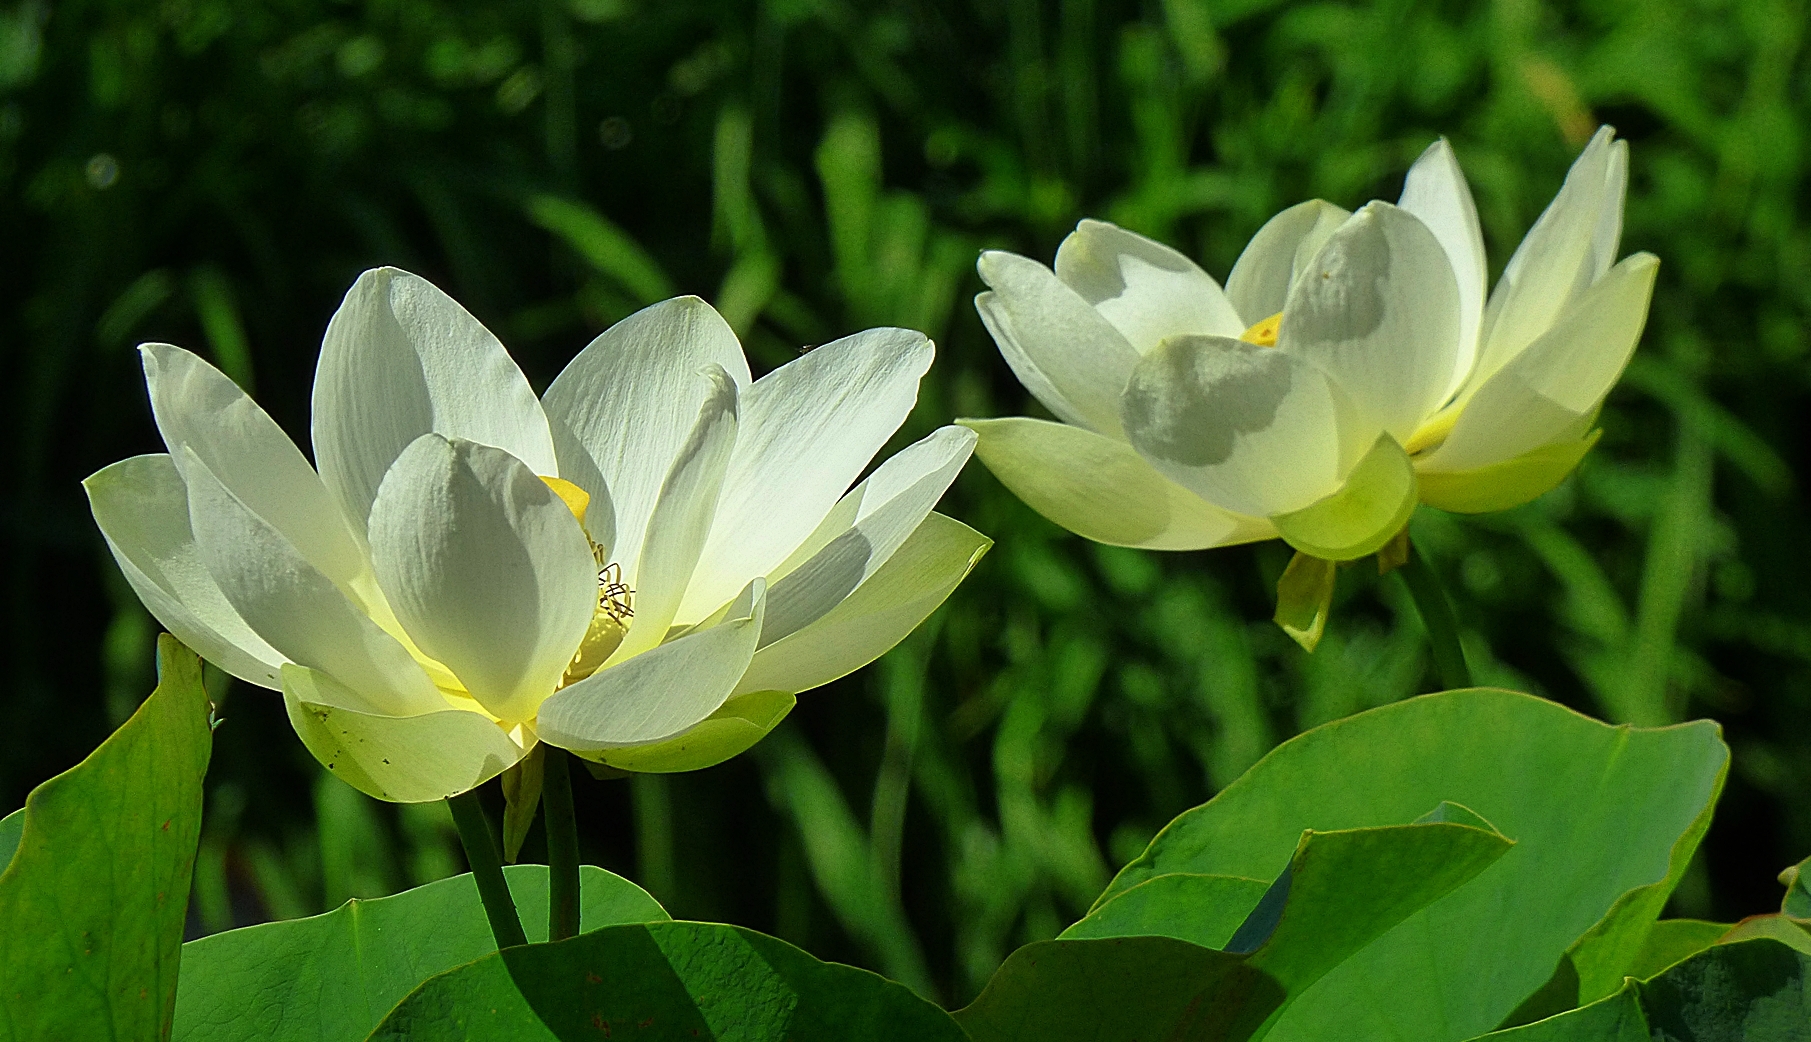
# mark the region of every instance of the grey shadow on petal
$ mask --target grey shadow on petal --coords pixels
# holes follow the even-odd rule
[[[1295,378],[1291,359],[1277,350],[1223,337],[1189,336],[1166,339],[1137,366],[1122,398],[1122,418],[1134,445],[1144,455],[1184,466],[1201,467],[1219,465],[1230,458],[1241,436],[1270,428]]]
[[[875,547],[860,530],[851,528],[832,540],[808,561],[773,585],[768,591],[759,646],[764,647],[795,632],[814,621],[849,595],[863,580]]]
[[[1291,302],[1285,309],[1285,340],[1290,340],[1297,326],[1288,320],[1291,313],[1304,312],[1313,314],[1312,339],[1320,342],[1364,338],[1382,327],[1387,315],[1386,288],[1392,263],[1392,248],[1381,222],[1374,216],[1365,220],[1352,219],[1318,251],[1301,286],[1302,303]]]
[[[1127,289],[1120,257],[1130,255],[1159,270],[1185,274],[1191,269],[1187,261],[1159,244],[1100,221],[1091,240],[1070,238],[1059,249],[1056,261],[1056,271],[1089,304],[1096,305],[1123,295]],[[1108,252],[1099,247],[1110,241],[1114,250],[1105,257],[1100,254]],[[1085,256],[1075,259],[1073,251],[1082,250]]]

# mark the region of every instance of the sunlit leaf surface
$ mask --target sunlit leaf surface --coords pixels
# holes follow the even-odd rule
[[[365,1038],[395,1004],[427,978],[497,950],[471,875],[460,875],[387,898],[352,902],[321,916],[249,927],[202,938],[183,946],[183,969],[176,1007],[176,1038],[181,1042],[353,1042]],[[659,904],[633,883],[594,866],[581,866],[581,929],[667,919]],[[547,935],[547,867],[518,864],[504,869],[529,940],[544,941]]]
[[[167,1038],[176,993],[179,951],[201,819],[202,783],[209,755],[208,703],[198,658],[167,635],[159,642],[160,685],[131,718],[82,763],[33,790],[25,805],[17,849],[0,878],[0,1009],[0,1038],[9,1042],[46,1039],[147,1040]]]

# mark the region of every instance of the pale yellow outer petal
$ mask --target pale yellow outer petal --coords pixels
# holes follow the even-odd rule
[[[179,471],[185,460],[185,449],[192,451],[238,499],[296,546],[309,563],[337,583],[353,583],[367,568],[363,547],[363,525],[351,526],[314,468],[272,418],[223,373],[191,352],[165,344],[144,344],[140,352],[156,423]]]
[[[1555,487],[1571,473],[1600,436],[1600,429],[1578,440],[1547,445],[1506,461],[1467,471],[1422,473],[1419,477],[1419,494],[1422,502],[1439,509],[1457,513],[1482,513],[1509,509],[1531,501]]]
[[[973,431],[955,425],[943,427],[891,457],[852,490],[838,504],[791,558],[773,571],[761,641],[764,647],[816,621],[876,574],[925,519],[968,460],[977,439]]]
[[[1275,528],[1265,519],[1224,510],[1163,476],[1128,444],[1078,427],[1027,417],[958,420],[979,434],[976,455],[1010,491],[1049,520],[1083,537],[1105,544],[1161,550],[1191,550],[1275,538]]]
[[[1473,385],[1488,378],[1543,334],[1579,292],[1592,284],[1607,265],[1606,249],[1613,252],[1620,229],[1621,191],[1626,182],[1626,158],[1618,170],[1612,130],[1602,127],[1572,166],[1558,194],[1532,226],[1505,267],[1486,306],[1479,357],[1474,370]]]
[[[865,666],[899,643],[946,599],[992,544],[989,538],[950,518],[932,512],[872,576],[832,610],[802,629],[759,650],[735,689],[738,694],[762,691],[800,692],[829,682]]]
[[[374,711],[401,716],[418,714],[445,706],[444,699],[416,659],[300,553],[292,544],[223,486],[191,450],[187,465],[180,468],[187,484],[190,521],[201,560],[229,603],[253,631],[291,662],[329,673],[363,699],[362,705]]]
[[[1282,538],[1299,551],[1319,558],[1336,561],[1353,560],[1376,552],[1404,527],[1417,504],[1416,472],[1406,452],[1387,434],[1382,434],[1337,492],[1306,508],[1271,518]]]
[[[1554,326],[1458,404],[1450,433],[1438,447],[1417,459],[1421,473],[1473,471],[1518,457],[1548,444],[1574,442],[1588,430],[1590,420],[1631,359],[1645,323],[1659,261],[1650,254],[1639,253],[1624,259],[1586,291]]]
[[[392,717],[360,712],[331,704],[347,698],[330,676],[290,663],[283,668],[284,701],[290,721],[307,748],[332,774],[370,796],[391,802],[414,803],[440,799],[475,788],[513,766],[528,751],[499,726],[478,713],[452,709],[406,717]]]
[[[728,601],[755,575],[770,575],[815,529],[907,417],[917,398],[919,382],[931,364],[935,348],[923,334],[901,328],[872,329],[823,345],[765,375],[740,396],[735,446],[709,537],[676,618],[682,621],[704,617]]]
[[[168,454],[136,456],[105,467],[83,481],[94,517],[122,573],[151,614],[173,635],[219,668],[254,685],[277,690],[284,656],[253,632],[228,601],[203,564],[190,529],[186,488]]]
[[[675,773],[703,769],[728,760],[754,746],[785,718],[797,702],[792,694],[775,691],[758,691],[732,697],[713,714],[677,737],[645,745],[610,748],[576,754],[619,769],[640,773]]]
[[[1487,260],[1477,211],[1465,178],[1451,146],[1443,137],[1428,147],[1409,170],[1398,205],[1422,220],[1435,235],[1448,257],[1457,283],[1459,321],[1457,349],[1452,375],[1441,397],[1442,401],[1460,389],[1475,365],[1487,285]]]

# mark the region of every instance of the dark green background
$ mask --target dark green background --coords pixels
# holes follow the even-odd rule
[[[0,426],[5,444],[0,810],[90,750],[149,689],[154,627],[107,559],[77,481],[131,453],[157,451],[133,345],[165,338],[213,357],[306,444],[308,390],[321,329],[358,270],[387,262],[433,278],[498,332],[539,387],[604,325],[659,296],[691,291],[719,303],[762,372],[810,345],[877,323],[917,326],[939,340],[939,358],[900,443],[956,416],[1034,412],[971,311],[976,250],[1004,246],[1046,260],[1078,217],[1102,216],[1177,245],[1220,277],[1269,213],[1314,194],[1348,206],[1397,192],[1404,169],[1437,133],[1450,136],[1471,179],[1498,268],[1598,121],[1614,123],[1633,148],[1626,245],[1663,258],[1648,334],[1578,478],[1528,508],[1471,520],[1422,511],[1414,530],[1450,584],[1480,679],[1540,693],[1610,720],[1720,719],[1736,755],[1721,813],[1673,911],[1729,919],[1775,905],[1775,871],[1811,852],[1811,573],[1803,486],[1811,236],[1801,218],[1810,120],[1803,3],[1783,0],[1284,4],[1254,0],[912,2],[608,0],[477,5],[419,0],[0,1]],[[1360,564],[1344,573],[1330,637],[1309,658],[1268,622],[1281,545],[1168,555],[1101,549],[1055,529],[1018,504],[977,464],[943,505],[999,544],[927,628],[875,668],[803,698],[791,722],[749,757],[694,776],[579,785],[586,856],[644,882],[677,916],[741,922],[962,1002],[1011,948],[1066,926],[1156,829],[1299,729],[1430,687],[1422,634],[1402,588]],[[290,733],[276,697],[213,675],[221,712],[192,930],[299,914],[457,871],[457,853],[441,809],[383,807],[326,778]]]

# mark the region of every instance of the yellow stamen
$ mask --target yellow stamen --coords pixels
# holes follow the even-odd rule
[[[632,604],[634,591],[623,582],[620,564],[605,560],[606,549],[591,540],[587,536],[597,568],[598,598],[591,622],[561,681],[562,687],[586,678],[601,668],[621,643],[627,631],[628,620],[633,616]],[[541,480],[564,502],[582,526],[591,497],[583,489],[564,479],[542,476]]]
[[[541,476],[541,480],[564,502],[582,525],[584,523],[590,497],[586,491],[569,481],[555,477]]]
[[[1283,313],[1279,312],[1253,325],[1242,334],[1239,339],[1260,346],[1275,347]]]
[[[1460,411],[1457,407],[1444,410],[1427,421],[1414,431],[1404,448],[1407,453],[1412,457],[1439,447],[1450,436]]]

